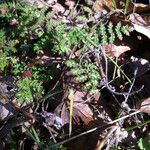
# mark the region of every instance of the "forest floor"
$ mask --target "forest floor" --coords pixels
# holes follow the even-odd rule
[[[5,0],[0,1],[0,149],[17,150],[57,150],[55,149],[65,150],[150,150],[150,56],[150,4],[146,3],[134,2],[127,0],[50,0],[46,1],[42,0]]]

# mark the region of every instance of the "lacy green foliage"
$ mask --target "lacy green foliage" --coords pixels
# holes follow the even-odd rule
[[[16,94],[17,100],[17,101],[22,103],[23,102],[31,102],[35,99],[37,100],[42,97],[41,96],[41,95],[43,92],[44,91],[42,85],[41,87],[41,83],[37,80],[31,80],[31,79],[26,77],[26,78],[23,79],[19,81],[19,83],[17,85],[20,91]]]
[[[100,75],[97,67],[93,64],[87,61],[84,61],[81,67],[79,64],[80,63],[78,63],[73,60],[68,60],[66,63],[66,64],[70,69],[71,73],[75,76],[77,81],[80,81],[78,82],[83,84],[82,85],[84,89],[84,90],[89,91],[95,92],[94,91],[96,90],[99,83]]]
[[[127,36],[129,36],[129,34],[131,31],[130,27],[127,25],[122,25],[121,22],[117,23],[117,24],[114,28],[114,24],[113,26],[112,22],[108,22],[110,23],[106,26],[103,24],[100,25],[101,41],[102,45],[105,45],[109,43],[111,44],[115,42],[116,38],[116,37],[120,40],[124,39],[123,38],[123,34]],[[107,35],[107,31],[108,29],[108,33]]]
[[[1,26],[0,35],[0,70],[11,73],[11,74],[19,77],[28,67],[35,57],[30,61],[29,54],[37,55],[40,51],[47,48],[47,45],[50,45],[52,36],[47,33],[48,28],[45,28],[45,23],[49,19],[51,19],[51,14],[49,13],[45,14],[47,10],[47,6],[41,9],[37,9],[34,5],[28,4],[22,1],[16,1],[18,2],[13,1],[13,2],[4,3],[0,3],[0,8],[4,8],[8,11],[5,13],[0,13],[0,28]],[[20,79],[18,84],[19,91],[17,94],[17,100],[20,102],[25,102],[36,100],[41,97],[44,92],[42,84],[53,78],[52,77],[52,70],[44,72],[48,68],[40,66],[41,65],[32,68],[32,79],[26,78],[22,80]],[[50,25],[53,26],[55,25]],[[10,69],[7,68],[12,68]]]
[[[14,56],[11,56],[12,54],[16,52],[16,48],[14,46],[19,42],[16,40],[10,40],[10,39],[6,37],[5,31],[1,30],[0,31],[0,70],[4,71],[5,67],[8,66],[9,60],[10,62],[13,57]]]
[[[57,75],[57,71],[56,68],[53,68],[49,69],[48,67],[44,66],[33,66],[32,69],[32,77],[34,80],[38,80],[42,82],[43,83],[45,83],[53,79],[54,79],[55,75]]]
[[[86,29],[80,30],[78,28],[74,28],[68,33],[71,33],[70,40],[70,42],[74,45],[78,45],[84,41],[87,43],[85,44],[90,46],[91,44],[97,48],[98,48],[98,44],[100,43],[103,45],[109,44],[107,43],[113,44],[116,39],[116,37],[122,40],[123,34],[129,36],[130,29],[128,26],[124,26],[119,23],[118,23],[115,28],[111,22],[107,25],[101,24],[96,28],[95,28],[91,31],[93,32],[92,36],[89,35],[87,30]],[[86,61],[82,62],[82,66],[78,64],[80,58],[88,51],[88,47],[83,47],[86,48],[82,51],[84,51],[79,58],[74,58],[78,60],[78,61],[74,60],[68,60],[66,64],[70,69],[71,72],[76,78],[79,83],[82,83],[84,90],[89,91],[94,91],[96,90],[100,80],[100,73],[96,65],[95,64],[88,61]],[[99,38],[98,34],[99,35],[100,33],[101,37]]]
[[[53,52],[60,54],[66,54],[64,53],[68,54],[71,50],[71,47],[70,49],[71,45],[70,40],[68,36],[68,33],[66,32],[66,28],[65,24],[63,24],[59,26],[57,30],[55,30],[53,36],[54,34],[53,45],[54,43]]]
[[[53,19],[53,13],[49,11],[49,8],[45,7],[39,9],[34,5],[28,4],[24,1],[12,1],[14,2],[2,3],[0,4],[0,8],[5,8],[8,12],[0,14],[0,25],[1,29],[0,34],[0,69],[3,71],[7,70],[7,68],[11,68],[10,73],[20,77],[24,70],[28,69],[28,67],[32,61],[37,59],[36,56],[37,55],[43,52],[43,51],[50,56],[56,54],[63,55],[61,56],[67,55],[71,52],[74,47],[81,49],[81,53],[79,57],[74,59],[75,63],[74,66],[68,66],[72,73],[83,86],[86,91],[95,90],[99,82],[100,78],[99,71],[96,65],[88,61],[83,61],[81,67],[78,63],[81,57],[88,51],[90,46],[92,45],[97,49],[100,42],[103,46],[109,43],[113,44],[117,36],[121,41],[124,35],[122,34],[129,35],[129,26],[124,26],[119,23],[115,26],[110,22],[109,24],[103,24],[97,25],[91,29],[87,24],[83,28],[79,28],[76,26],[68,26],[64,23]],[[56,74],[56,67],[46,72],[49,68],[39,65],[32,68],[32,79],[30,82],[35,84],[34,92],[38,92],[40,88],[42,88],[42,84],[51,80]],[[29,92],[21,92],[24,94],[19,93],[21,97],[24,97],[25,93],[28,95],[26,99],[31,100],[35,99],[29,89]],[[20,89],[28,84],[23,83],[27,80],[20,81],[23,82],[18,85]],[[92,13],[88,8],[84,8],[85,13]],[[78,16],[79,21],[83,16]],[[30,88],[26,86],[26,90],[20,90],[25,91]],[[39,89],[38,84],[38,80],[40,84],[41,82]],[[68,62],[73,60],[68,60],[67,65]],[[32,56],[36,57],[31,58]],[[18,99],[21,101],[21,98]]]
[[[4,71],[4,69],[7,65],[8,61],[7,63],[7,58],[5,54],[1,52],[0,53],[0,70]]]
[[[113,44],[113,43],[115,40],[115,33],[113,31],[113,25],[111,21],[108,26],[108,31],[110,35],[109,39],[109,43],[112,44]]]
[[[106,45],[108,43],[107,38],[106,28],[104,24],[101,24],[100,26],[101,40],[102,45]]]
[[[27,70],[27,64],[25,62],[21,61],[16,61],[18,60],[14,58],[12,61],[13,66],[13,70],[12,71],[14,75],[21,75],[26,68]]]
[[[4,71],[4,69],[7,65],[8,61],[7,63],[7,57],[5,53],[3,53],[2,49],[5,45],[6,38],[5,33],[3,30],[0,30],[0,51],[1,49],[0,54],[0,70]]]

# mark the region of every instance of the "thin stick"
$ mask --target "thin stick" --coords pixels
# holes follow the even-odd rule
[[[51,146],[50,147],[50,148],[55,147],[56,147],[65,143],[73,140],[77,138],[92,132],[96,131],[96,130],[107,126],[115,123],[121,120],[125,119],[134,115],[140,113],[140,110],[138,110],[130,114],[117,119],[113,121],[111,121],[106,124],[104,124],[89,130],[82,133],[78,135],[77,135],[65,140]]]

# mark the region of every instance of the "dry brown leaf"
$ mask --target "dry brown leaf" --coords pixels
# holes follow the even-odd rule
[[[74,106],[74,110],[73,115],[80,117],[81,120],[86,124],[87,124],[91,121],[93,120],[93,113],[87,104],[79,103],[81,104],[77,104]]]
[[[112,0],[98,0],[94,3],[93,8],[93,10],[98,13],[99,12],[105,10],[113,10],[114,8],[114,4],[113,6]]]
[[[125,52],[131,50],[130,47],[126,46],[119,46],[113,45],[113,47],[112,52],[115,57],[118,57]]]
[[[136,24],[133,24],[136,31],[143,34],[149,38],[150,38],[150,28],[141,26]]]
[[[76,123],[80,123],[80,119],[81,120],[86,124],[87,124],[91,121],[93,120],[93,113],[91,109],[90,108],[87,103],[84,102],[89,98],[89,100],[91,95],[87,94],[84,92],[77,91],[74,93],[74,97],[73,114],[73,119]],[[69,123],[69,103],[64,103],[62,107],[57,107],[55,111],[60,111],[61,108],[61,114],[62,124],[64,125]],[[98,93],[95,98],[97,99],[98,95],[97,97]]]
[[[131,23],[143,26],[148,26],[148,24],[140,15],[136,13],[132,13],[131,15],[130,13],[130,17]]]
[[[133,3],[134,9],[135,7],[135,12],[141,12],[139,13],[146,12],[150,11],[150,5],[143,4],[141,3]]]
[[[87,100],[90,95],[86,95],[86,93],[84,92],[76,91],[74,97],[74,110],[73,115],[76,116],[80,117],[82,121],[86,124],[87,124],[91,121],[93,120],[93,113],[91,109],[89,108],[88,104],[85,103],[84,99]]]
[[[135,13],[134,13],[130,15],[130,20],[134,27],[134,28],[136,31],[145,35],[149,38],[150,38],[150,23],[145,21],[139,14]]]
[[[109,44],[105,46],[105,48],[106,54],[107,52],[111,54],[112,57],[117,57],[117,58],[122,54],[127,51],[131,50],[132,49],[128,46],[121,46],[123,45],[119,46],[118,46],[114,44]]]
[[[140,3],[133,3],[133,5],[137,8],[141,8],[139,7],[144,8],[148,6],[148,5]]]

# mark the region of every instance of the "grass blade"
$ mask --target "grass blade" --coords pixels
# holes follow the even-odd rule
[[[72,128],[72,122],[73,112],[74,98],[74,93],[73,89],[70,89],[69,92],[69,96],[68,97],[70,101],[70,112],[69,117],[70,115],[69,128],[69,136],[71,136]]]

